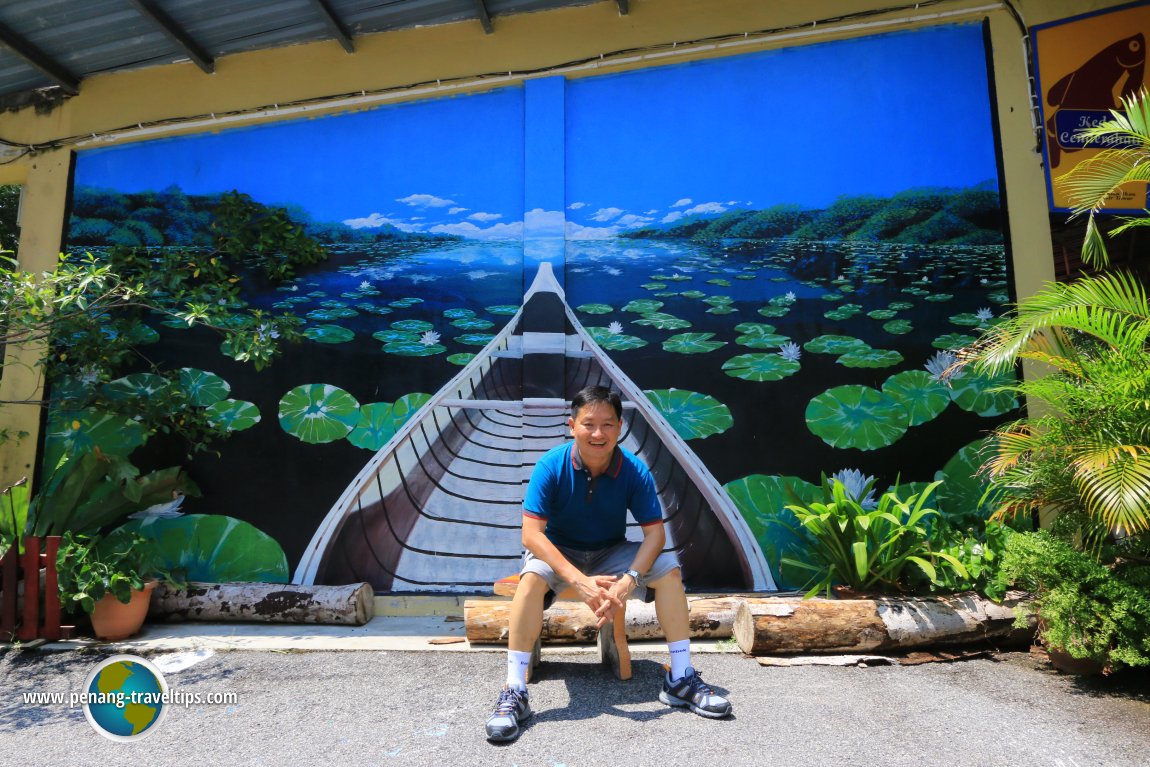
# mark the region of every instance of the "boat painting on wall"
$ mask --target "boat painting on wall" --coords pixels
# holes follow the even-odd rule
[[[483,592],[518,566],[522,493],[535,456],[567,437],[565,401],[584,383],[610,383],[625,394],[628,447],[647,459],[657,474],[670,536],[692,590],[769,590],[803,585],[778,563],[792,539],[776,522],[786,504],[816,497],[821,475],[847,470],[910,489],[943,477],[938,504],[952,516],[980,513],[976,469],[981,437],[1017,407],[995,381],[969,375],[942,380],[948,354],[1000,319],[1011,296],[981,27],[950,26],[577,79],[549,78],[478,94],[377,108],[366,112],[83,152],[78,157],[69,243],[72,249],[203,247],[219,196],[236,189],[264,206],[280,206],[329,252],[328,259],[285,283],[246,295],[252,304],[305,318],[308,339],[260,374],[234,363],[209,339],[159,325],[155,356],[225,378],[230,400],[251,406],[217,457],[199,457],[188,467],[206,495],[189,501],[250,522],[281,543],[298,583],[368,581],[380,592]],[[811,113],[812,95],[852,120],[823,126]],[[927,92],[947,92],[925,115],[920,107]],[[917,65],[928,52],[937,65],[927,74]],[[547,162],[526,162],[543,146]]]

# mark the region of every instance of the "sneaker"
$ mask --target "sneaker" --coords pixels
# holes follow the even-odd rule
[[[683,677],[674,681],[670,677],[670,668],[665,672],[662,688],[659,697],[661,702],[674,707],[687,707],[696,714],[710,718],[721,718],[731,714],[732,707],[729,701],[713,692],[692,667],[688,667]]]
[[[511,741],[516,739],[520,732],[520,723],[526,721],[532,714],[529,706],[527,689],[519,690],[505,685],[501,691],[494,710],[486,722],[486,736],[489,741]]]

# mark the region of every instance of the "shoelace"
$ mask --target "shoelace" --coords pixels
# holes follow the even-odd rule
[[[692,677],[689,683],[689,688],[695,693],[700,695],[709,696],[714,694],[712,690],[696,673]]]
[[[495,713],[500,714],[515,714],[519,706],[521,696],[518,691],[510,688],[505,688],[501,693],[495,708]]]

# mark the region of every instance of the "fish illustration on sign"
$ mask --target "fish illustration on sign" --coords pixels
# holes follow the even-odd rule
[[[1109,117],[1109,110],[1120,109],[1120,98],[1133,96],[1143,84],[1145,57],[1145,39],[1141,32],[1110,45],[1058,81],[1047,91],[1046,100],[1054,109],[1046,123],[1048,142],[1048,153],[1051,169],[1058,167],[1063,152],[1079,151],[1084,145],[1074,136],[1079,129]]]

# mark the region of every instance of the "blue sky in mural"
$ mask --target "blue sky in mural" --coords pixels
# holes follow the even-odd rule
[[[490,239],[519,237],[524,217],[524,131],[566,132],[566,211],[536,211],[539,219],[565,225],[569,239],[609,237],[627,228],[670,223],[684,215],[787,204],[819,209],[843,194],[891,195],[912,187],[993,184],[997,178],[981,26],[969,23],[568,81],[564,125],[524,125],[523,87],[386,107],[372,111],[83,152],[77,163],[76,183],[131,192],[178,185],[188,194],[217,193],[237,188],[264,203],[300,206],[318,221],[343,221],[356,227],[388,223],[405,230],[445,233]]]

